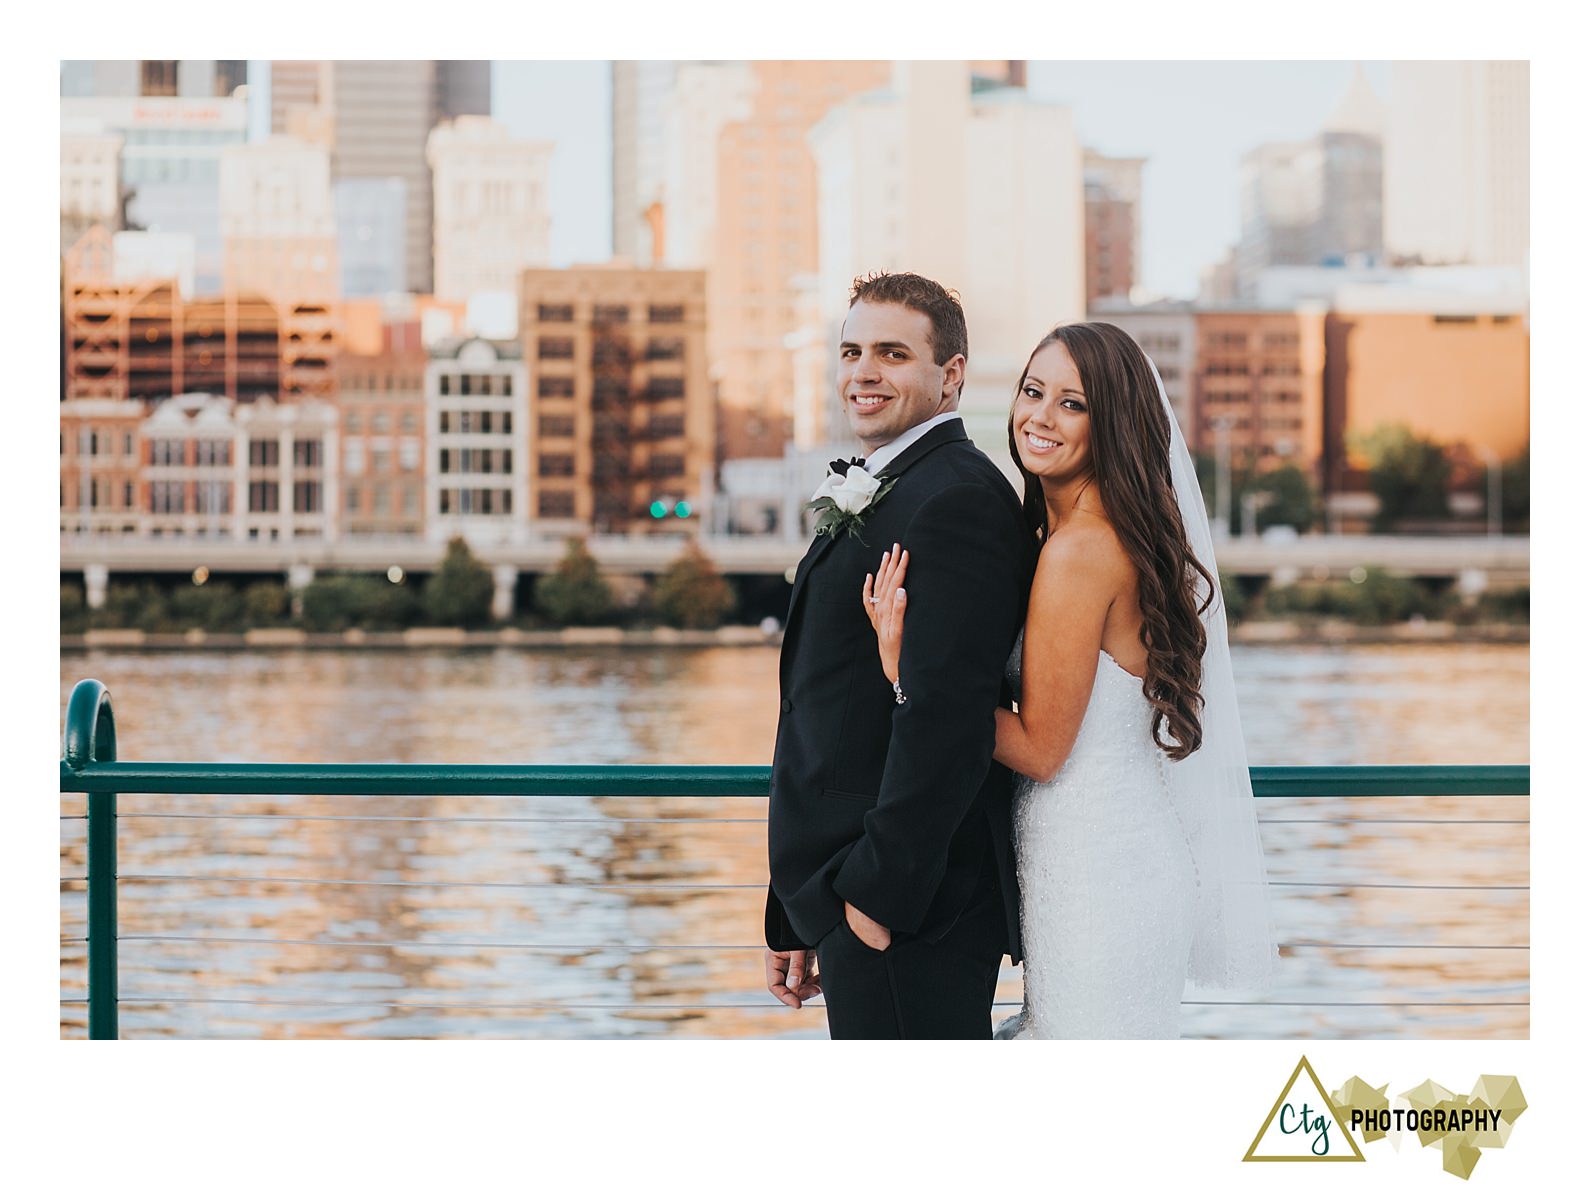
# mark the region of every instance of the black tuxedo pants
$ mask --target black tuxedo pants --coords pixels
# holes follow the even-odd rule
[[[816,947],[831,1039],[991,1039],[993,1002],[1006,934],[1004,907],[997,884],[979,889],[972,902],[943,936],[935,941],[899,933],[882,953],[863,943],[842,919]]]

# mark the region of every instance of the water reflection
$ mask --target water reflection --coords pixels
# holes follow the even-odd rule
[[[821,1009],[784,1010],[762,990],[760,952],[765,800],[599,797],[122,797],[122,1027],[124,1037],[823,1037]],[[61,706],[77,678],[98,677],[113,688],[122,753],[139,760],[628,763],[767,762],[776,718],[776,654],[762,648],[630,650],[155,654],[86,653],[62,656]],[[1528,825],[1457,823],[1528,820],[1527,798],[1264,801],[1264,831],[1285,954],[1279,989],[1266,1006],[1187,1005],[1188,1036],[1527,1037],[1528,1007],[1452,1007],[1528,1002],[1528,951],[1528,933],[1528,891],[1528,857]],[[1256,763],[1527,761],[1527,650],[1514,647],[1237,649],[1246,730]],[[62,943],[62,997],[83,995],[87,965],[82,942]],[[83,821],[62,820],[61,876],[84,874]],[[86,920],[81,883],[62,883],[62,938],[82,938]],[[62,1004],[62,1037],[85,1036],[85,1009]],[[1020,971],[1006,968],[1000,999],[1019,1000]],[[1463,945],[1465,950],[1378,949],[1383,944]],[[62,815],[82,814],[82,797],[62,796]],[[1383,824],[1398,816],[1445,824]]]

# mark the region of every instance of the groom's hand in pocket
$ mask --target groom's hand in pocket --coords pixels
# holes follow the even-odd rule
[[[892,942],[892,935],[889,929],[868,917],[846,900],[844,911],[847,923],[852,931],[864,944],[879,952],[886,950]]]
[[[785,1005],[799,1009],[804,1002],[822,993],[820,974],[816,974],[817,967],[815,951],[809,950],[780,951],[767,950],[764,955],[768,990]]]

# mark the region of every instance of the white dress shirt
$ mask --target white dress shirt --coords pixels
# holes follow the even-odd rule
[[[951,421],[961,419],[958,411],[952,410],[937,415],[907,430],[892,441],[871,452],[866,458],[865,469],[868,473],[875,476],[906,449],[933,428]]]

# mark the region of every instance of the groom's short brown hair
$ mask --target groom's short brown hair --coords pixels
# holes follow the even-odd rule
[[[958,295],[934,281],[913,273],[874,272],[854,279],[850,296],[851,307],[860,301],[897,304],[925,315],[930,319],[930,344],[935,364],[942,366],[954,355],[968,355],[968,338],[964,314]]]

